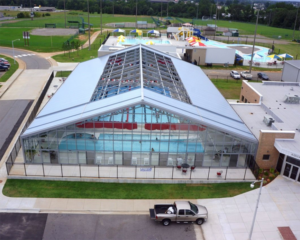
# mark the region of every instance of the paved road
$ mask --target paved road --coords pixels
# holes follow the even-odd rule
[[[225,79],[228,77],[229,79],[233,79],[230,76],[230,71],[232,70],[213,70],[203,69],[203,70],[208,77],[211,78],[218,78]],[[282,72],[266,71],[260,71],[266,73],[269,77],[270,81],[281,81]],[[257,80],[257,79],[257,75],[258,71],[252,71],[253,79],[251,80]],[[258,80],[262,80],[260,79],[258,79]]]
[[[160,223],[150,220],[148,215],[108,215],[86,214],[48,214],[0,213],[1,228],[0,229],[0,240],[20,239],[19,240],[27,239],[36,240],[34,239],[53,240],[67,239],[78,240],[88,239],[107,240],[166,240],[181,239],[196,240],[195,228],[202,228],[199,226],[191,223],[185,224],[178,224],[174,223],[167,227],[164,226]]]
[[[30,52],[25,51],[17,49],[15,49],[15,56],[20,56],[19,58],[23,60],[24,61],[26,65],[26,69],[47,69],[51,67],[50,63],[44,58],[41,57],[33,54],[30,54]],[[0,46],[0,53],[3,53],[9,55],[13,58],[13,56],[12,49],[8,48],[1,48]],[[27,56],[24,56],[25,55]]]

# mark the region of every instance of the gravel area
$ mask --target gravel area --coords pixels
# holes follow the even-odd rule
[[[31,35],[48,36],[63,36],[74,35],[77,31],[78,33],[78,29],[74,29],[56,28],[43,28],[39,29],[34,29],[31,31]]]

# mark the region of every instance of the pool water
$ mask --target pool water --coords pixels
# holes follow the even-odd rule
[[[141,152],[139,151],[147,152],[151,152],[153,147],[154,152],[168,152],[172,153],[183,152],[205,152],[201,143],[192,142],[188,142],[183,139],[162,139],[157,140],[153,136],[150,142],[150,135],[126,134],[102,134],[99,136],[99,140],[95,139],[92,139],[87,136],[83,138],[75,139],[68,136],[61,141],[59,145],[59,150],[64,150],[93,151],[110,151],[108,152],[117,151],[126,151]]]
[[[130,38],[126,38],[125,37],[124,42],[118,42],[118,45],[132,45],[141,44],[145,44],[150,41],[151,41],[155,44],[170,44],[170,41],[166,40],[149,39]]]

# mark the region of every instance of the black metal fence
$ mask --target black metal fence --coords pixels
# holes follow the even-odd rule
[[[52,72],[40,96],[36,102],[34,107],[27,121],[22,130],[22,134],[24,132],[33,120],[35,117],[46,94],[51,83],[54,77],[54,72]],[[12,149],[6,162],[7,174],[9,175],[10,172],[14,164],[15,164],[15,160],[21,147],[21,139],[19,136],[18,138]]]
[[[247,161],[247,166],[239,168],[233,167],[201,167],[193,169],[189,168],[184,172],[176,166],[169,167],[155,166],[135,166],[113,165],[85,165],[79,164],[75,165],[57,164],[47,164],[43,163],[39,164],[23,163],[14,163],[15,167],[12,171],[8,171],[8,175],[13,176],[47,177],[72,178],[92,178],[135,179],[145,179],[188,180],[247,180],[253,180],[257,178],[259,173],[259,168],[253,158],[249,158]],[[13,165],[9,162],[6,162],[7,166]],[[17,152],[15,152],[12,157],[16,156]]]

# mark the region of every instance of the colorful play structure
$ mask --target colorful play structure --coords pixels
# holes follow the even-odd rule
[[[182,27],[179,27],[177,32],[172,33],[172,37],[173,36],[175,40],[179,41],[183,41],[187,38],[194,36],[199,37],[197,38],[202,39],[206,41],[208,41],[209,40],[205,37],[201,35],[201,31],[199,29],[195,28],[191,24],[187,25],[187,23],[185,24],[183,24]]]

